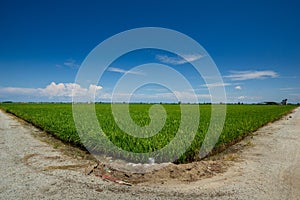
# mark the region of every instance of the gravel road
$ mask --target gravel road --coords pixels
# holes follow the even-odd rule
[[[84,171],[94,164],[91,161],[71,158],[52,146],[35,138],[33,133],[40,131],[32,126],[18,120],[0,110],[0,199],[300,199],[300,107],[291,114],[276,122],[259,129],[250,140],[249,145],[239,152],[239,160],[224,173],[192,183],[186,183],[150,184],[142,184],[127,186],[104,181],[100,178],[92,175],[86,175]]]

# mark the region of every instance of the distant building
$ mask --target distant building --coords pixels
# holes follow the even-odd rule
[[[289,101],[287,99],[283,99],[281,103],[283,105],[287,105],[287,101]]]

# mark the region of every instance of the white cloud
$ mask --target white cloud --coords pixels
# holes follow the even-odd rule
[[[187,91],[176,91],[172,92],[163,92],[151,94],[139,93],[115,93],[114,92],[113,97],[111,93],[101,93],[99,97],[101,100],[117,102],[121,102],[126,101],[129,99],[133,102],[146,102],[144,101],[153,102],[177,102],[179,101],[184,102],[197,103],[197,101],[202,101],[207,99],[211,99],[211,98],[210,94],[195,94],[191,92]]]
[[[92,96],[102,89],[102,88],[103,87],[91,84],[90,84],[88,88],[85,88],[75,83],[61,83],[57,84],[53,82],[45,88],[40,88],[38,89],[41,95],[45,96],[54,97],[65,97],[80,96],[84,96],[88,95]]]
[[[0,88],[0,94],[15,94],[26,95],[30,95],[36,93],[37,90],[33,88],[27,88],[11,87],[6,87],[4,88]]]
[[[126,70],[118,68],[112,67],[110,67],[106,70],[108,71],[120,73],[125,74],[133,74],[140,75],[144,75],[144,73],[139,71],[131,70]]]
[[[179,57],[180,56],[172,57],[165,55],[156,55],[156,59],[157,59],[161,62],[168,64],[178,65],[183,64],[190,62],[196,61],[197,60],[203,57],[203,55],[197,54],[185,54],[187,55],[182,55],[183,58]]]
[[[242,90],[242,87],[238,85],[239,86],[235,86],[235,89],[238,90]]]
[[[91,84],[87,87],[83,87],[78,84],[74,83],[57,83],[53,82],[43,88],[20,88],[14,87],[0,88],[0,98],[8,98],[12,100],[17,99],[26,99],[26,101],[34,101],[39,100],[46,101],[71,101],[72,95],[76,95],[76,101],[93,101],[94,99],[97,101],[109,101],[120,102],[127,101],[128,98],[130,101],[153,102],[178,102],[176,101],[195,103],[198,101],[211,100],[211,94],[195,94],[190,91],[178,91],[170,92],[165,90],[165,92],[161,91],[157,93],[148,93],[146,90],[146,93],[117,93],[113,94],[113,96],[111,92],[104,92],[102,87],[95,85]]]
[[[286,88],[279,88],[280,91],[290,91],[297,90],[300,88],[296,88],[288,87]]]
[[[254,95],[252,96],[248,95],[232,96],[228,95],[230,96],[227,96],[227,101],[230,103],[235,103],[239,101],[250,103],[257,103],[262,101],[263,97],[261,96],[254,96]]]
[[[262,99],[262,97],[260,96],[238,96],[237,98],[238,100],[253,101],[257,101]]]
[[[231,74],[223,77],[228,78],[232,79],[230,80],[239,81],[243,80],[258,79],[273,78],[278,77],[278,74],[276,72],[269,70],[266,70],[262,71],[231,71]]]
[[[91,84],[88,88],[81,87],[79,84],[73,83],[61,83],[55,84],[57,83],[53,82],[44,88],[24,88],[12,87],[0,88],[0,93],[2,96],[9,95],[28,95],[38,97],[42,97],[42,96],[51,98],[62,97],[72,97],[73,95],[78,96],[94,95],[96,93],[103,88],[100,86],[95,85]]]
[[[239,96],[238,98],[239,100],[243,100],[247,98],[246,96]]]
[[[37,91],[38,92],[42,95],[47,96],[67,96],[71,95],[71,93],[68,95],[69,92],[67,90],[65,86],[65,84],[61,83],[57,84],[53,82],[50,84],[45,88],[38,88]]]
[[[76,68],[80,67],[80,65],[75,62],[77,61],[73,59],[69,59],[64,62],[64,66]]]
[[[200,85],[203,87],[211,88],[218,87],[225,87],[231,85],[231,83],[228,83],[219,82],[215,83],[212,83]]]
[[[89,87],[89,91],[94,93],[95,92],[96,92],[102,89],[102,86],[99,86],[91,84]]]
[[[196,101],[200,98],[210,99],[212,97],[208,94],[196,94],[191,92],[185,91],[174,91],[174,96],[175,94],[178,99],[179,100],[183,102],[194,102],[196,99]]]

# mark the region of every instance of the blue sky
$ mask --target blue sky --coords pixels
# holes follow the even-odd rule
[[[113,63],[96,86],[92,84],[88,89],[74,84],[76,75],[84,59],[99,43],[116,34],[130,29],[142,27],[162,27],[172,29],[183,33],[194,39],[204,47],[216,64],[222,76],[228,102],[246,102],[280,101],[284,98],[288,98],[290,102],[296,103],[300,102],[300,24],[299,1],[185,1],[132,0],[124,1],[7,1],[0,2],[0,101],[12,100],[17,101],[71,101],[71,91],[77,88],[84,92],[97,91],[97,101],[109,101],[116,82],[133,67],[137,65],[153,62],[167,65],[177,70],[189,79],[201,102],[210,102],[210,97],[207,88],[201,77],[195,74],[192,66],[173,54],[152,49],[141,50],[121,57]],[[148,85],[137,90],[131,100],[149,102],[153,101],[160,102],[176,101],[170,90],[157,85]],[[199,55],[189,54],[186,58],[197,60]],[[187,96],[189,91],[180,91],[180,95]],[[140,71],[136,76],[143,75]],[[221,86],[216,83],[215,87]]]

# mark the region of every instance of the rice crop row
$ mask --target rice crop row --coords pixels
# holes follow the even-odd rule
[[[189,126],[182,130],[180,128],[181,112],[180,105],[173,104],[163,104],[166,114],[165,123],[159,132],[150,137],[141,138],[133,136],[127,133],[118,126],[118,120],[112,114],[111,104],[95,104],[96,115],[101,128],[101,133],[91,129],[88,123],[89,120],[82,116],[83,121],[87,122],[81,130],[87,137],[80,137],[74,123],[72,111],[72,104],[44,103],[39,104],[35,103],[11,103],[7,104],[1,103],[0,108],[19,117],[52,134],[63,141],[79,146],[84,147],[94,152],[103,153],[112,156],[129,160],[134,162],[147,161],[148,157],[135,156],[129,152],[142,153],[153,152],[163,148],[171,142],[174,138],[179,129],[184,133],[189,131]],[[277,105],[227,105],[226,117],[224,127],[215,147],[228,144],[254,131],[264,125],[279,118],[283,115],[288,113],[297,106],[291,105],[283,106]],[[181,163],[192,161],[196,159],[210,123],[211,111],[211,105],[190,105],[189,107],[191,114],[196,107],[200,109],[199,125],[196,134],[188,148],[186,149],[184,154],[175,161]],[[131,118],[136,124],[143,127],[149,125],[151,121],[148,111],[152,105],[150,104],[129,104]],[[128,153],[121,153],[112,149],[100,139],[99,134],[104,134],[114,145]],[[171,157],[177,152],[175,147],[173,150],[165,153],[167,157]],[[118,104],[118,110],[122,110],[129,105]],[[156,162],[164,162],[164,158],[161,156],[156,158]],[[191,119],[190,123],[194,123]]]

